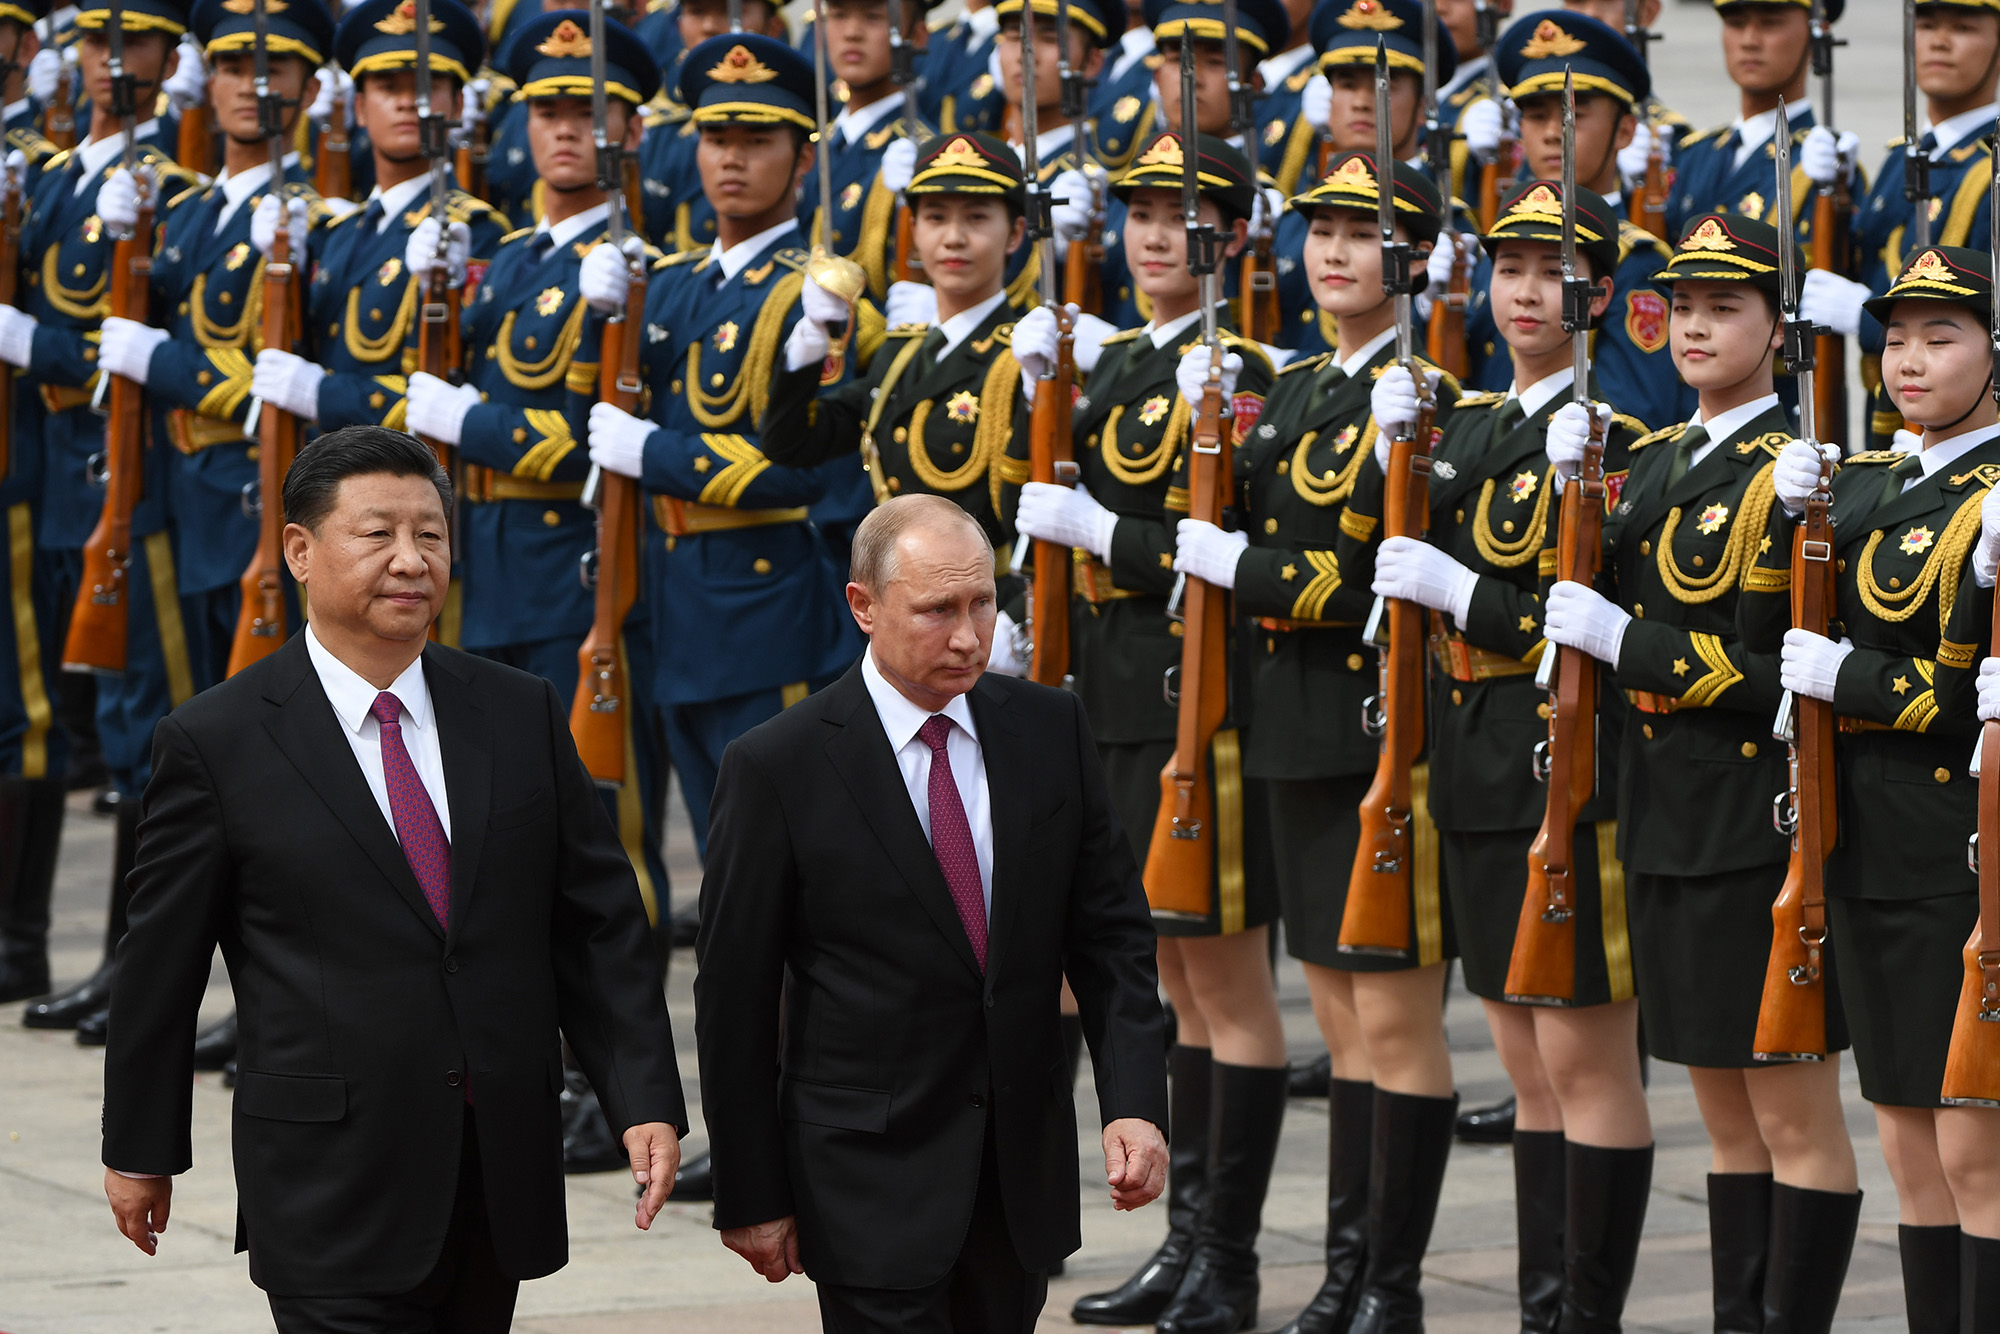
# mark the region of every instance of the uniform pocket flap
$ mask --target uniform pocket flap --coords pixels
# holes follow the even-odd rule
[[[345,1078],[329,1075],[296,1075],[240,1070],[235,1091],[235,1105],[243,1114],[266,1119],[297,1122],[335,1122],[345,1117]]]
[[[889,1092],[792,1079],[785,1081],[781,1089],[781,1111],[786,1119],[833,1128],[880,1134],[886,1132],[891,1096]]]

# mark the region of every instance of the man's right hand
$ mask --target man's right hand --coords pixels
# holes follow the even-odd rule
[[[800,1259],[795,1216],[787,1216],[772,1222],[723,1230],[721,1237],[726,1247],[744,1257],[754,1269],[772,1283],[782,1282],[792,1274],[804,1272]]]
[[[170,1210],[173,1180],[170,1176],[132,1178],[107,1167],[105,1175],[105,1191],[119,1230],[148,1256],[156,1254],[158,1237],[166,1228]]]

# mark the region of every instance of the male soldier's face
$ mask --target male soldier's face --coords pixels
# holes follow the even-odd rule
[[[853,89],[874,90],[889,79],[892,67],[887,4],[879,0],[829,0],[825,7],[829,72]],[[896,0],[903,5],[901,33],[905,41],[919,47],[927,37],[927,28],[919,21],[917,6],[904,0]]]
[[[1941,427],[1963,420],[1987,393],[1993,365],[1990,333],[1976,315],[1963,307],[1932,301],[1901,301],[1893,307],[1884,328],[1883,381],[1904,418],[1917,429]]]
[[[730,31],[727,0],[680,0],[677,23],[684,49],[690,49],[704,40]],[[782,22],[778,21],[774,8],[763,0],[743,0],[741,15],[742,31],[782,37]]]
[[[1333,93],[1327,130],[1335,151],[1376,148],[1376,104],[1373,66],[1356,64],[1336,67],[1328,76]],[[1421,99],[1421,80],[1408,72],[1393,71],[1390,79],[1391,136],[1398,157],[1405,160],[1415,154]]]
[[[1320,208],[1315,211],[1302,251],[1315,302],[1338,319],[1374,311],[1386,301],[1382,281],[1382,244],[1375,214],[1347,208]]]
[[[254,57],[248,49],[217,54],[210,61],[209,97],[218,128],[237,142],[247,143],[262,138],[254,74]],[[301,57],[273,54],[268,61],[270,90],[282,100],[282,124],[288,133],[296,122],[301,107],[310,105],[319,87],[318,76]]]
[[[1744,91],[1755,94],[1773,94],[1790,87],[1803,72],[1810,53],[1810,16],[1807,9],[1798,5],[1749,3],[1724,11],[1722,44],[1729,78]]]
[[[26,68],[40,48],[39,36],[34,29],[12,20],[0,21],[0,60],[24,73]]]
[[[1595,18],[1622,33],[1625,29],[1626,17],[1624,0],[1565,0],[1564,9]],[[1661,0],[1639,0],[1639,24],[1650,30],[1657,21],[1662,7]]]
[[[1970,13],[1935,7],[1919,11],[1915,22],[1917,84],[1926,95],[1948,101],[1964,100],[1975,93],[1983,93],[1980,101],[1992,100],[1996,73],[2000,65],[2000,15],[1989,12]]]
[[[357,80],[354,110],[357,125],[368,132],[374,150],[390,161],[406,162],[419,156],[421,145],[416,93],[416,76],[413,68],[365,75]],[[432,109],[439,117],[456,118],[460,96],[457,78],[439,74],[432,79]]]
[[[912,239],[926,276],[937,293],[950,296],[961,308],[981,302],[1002,289],[1007,256],[1021,245],[1025,234],[1024,220],[1011,214],[1005,203],[997,197],[969,195],[920,195],[914,200]]]
[[[1229,134],[1228,71],[1222,43],[1198,40],[1193,43],[1197,125],[1200,132],[1221,136]],[[1161,124],[1178,130],[1182,125],[1182,77],[1178,40],[1161,44],[1160,61],[1154,72],[1157,98],[1162,118]],[[1240,48],[1242,59],[1249,60],[1253,54],[1248,48]]]
[[[719,216],[732,219],[756,219],[770,214],[794,201],[800,181],[813,164],[813,149],[801,145],[789,127],[746,124],[703,125],[697,149],[697,162],[706,196]]]
[[[140,120],[146,120],[161,81],[178,69],[177,39],[160,32],[128,32],[124,34],[124,61],[126,72],[135,79],[135,95]],[[87,96],[94,107],[110,108],[111,86],[109,40],[102,28],[85,32],[77,44],[83,94]]]
[[[1054,23],[1048,16],[1036,15],[1034,35],[1036,60],[1035,71],[1038,111],[1060,106],[1059,66]],[[1022,89],[1018,14],[1003,20],[995,42],[1002,75],[1002,94],[1008,105],[1020,105]],[[1072,68],[1094,78],[1100,66],[1102,53],[1082,31],[1072,26],[1068,35]],[[1039,128],[1049,128],[1054,123],[1045,121]]]
[[[1522,357],[1545,357],[1569,345],[1571,336],[1562,328],[1563,284],[1559,245],[1544,242],[1508,241],[1499,245],[1493,258],[1489,299],[1492,314],[1511,351]],[[1611,298],[1610,277],[1599,279],[1600,296],[1593,301],[1593,311],[1601,315]],[[1589,260],[1579,254],[1579,270],[1588,275]]]
[[[1469,61],[1479,54],[1477,27],[1477,11],[1474,0],[1436,0],[1435,11],[1438,18],[1451,36],[1459,62]]]
[[[1741,282],[1680,282],[1673,285],[1670,330],[1671,353],[1682,379],[1696,391],[1730,389],[1759,374],[1769,376],[1768,363],[1775,349],[1783,343],[1774,304],[1761,291]]]
[[[1123,235],[1127,263],[1137,286],[1151,300],[1177,306],[1197,296],[1198,283],[1187,267],[1186,223],[1179,191],[1163,188],[1142,188],[1131,191]],[[1231,238],[1224,252],[1225,259],[1239,252],[1247,233],[1247,222],[1225,222],[1216,202],[1203,197],[1198,205],[1201,221],[1218,229]]]
[[[1636,121],[1621,102],[1601,94],[1578,94],[1576,116],[1577,180],[1587,188],[1614,187],[1617,152],[1630,144],[1636,132]],[[1558,181],[1562,176],[1562,96],[1553,93],[1526,98],[1517,103],[1520,111],[1520,138],[1531,178]]]
[[[595,188],[598,182],[593,114],[590,100],[585,97],[534,98],[528,102],[528,139],[537,174],[550,190],[562,193]],[[607,100],[606,112],[607,134],[612,142],[636,149],[640,123],[623,100]]]

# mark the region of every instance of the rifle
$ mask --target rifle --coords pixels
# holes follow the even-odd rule
[[[210,103],[204,103],[181,110],[177,133],[176,160],[183,169],[209,180],[215,174],[213,117]]]
[[[853,314],[868,285],[865,272],[853,260],[831,253],[828,244],[832,233],[833,198],[827,87],[827,39],[823,0],[814,0],[814,45],[817,121],[820,145],[816,157],[820,199],[820,236],[814,241],[805,272],[820,288],[846,301],[851,316],[837,339],[833,340],[822,368],[821,384],[837,382],[843,372],[846,350],[855,326]]]
[[[1666,215],[1671,185],[1668,175],[1665,144],[1656,127],[1649,122],[1651,141],[1644,179],[1633,191],[1631,215],[1638,226],[1656,238],[1668,241]],[[1650,44],[1664,38],[1648,30],[1640,20],[1638,0],[1625,0],[1625,34],[1640,56],[1641,62],[1650,66]],[[1649,95],[1647,104],[1638,109],[1641,115],[1648,115],[1653,98]]]
[[[336,90],[328,118],[321,127],[315,169],[315,189],[322,197],[347,199],[352,189],[350,145],[348,121],[352,95],[351,90]],[[331,77],[338,68],[329,64],[326,77]]]
[[[1932,222],[1930,210],[1932,195],[1930,157],[1922,148],[1917,130],[1916,25],[1916,0],[1904,0],[1903,89],[1904,129],[1904,197],[1913,210],[1904,254],[1917,254],[1932,244]]]
[[[2000,797],[2000,763],[1983,759],[2000,755],[2000,721],[1985,721],[1972,765],[1979,782],[1977,831],[1968,839],[1968,861],[1978,880],[1979,914],[1976,930],[1963,949],[1964,976],[1941,1086],[1941,1101],[1948,1106],[2000,1106]],[[1989,185],[1989,245],[2000,245],[2000,174]],[[1994,351],[1994,395],[2000,402],[2000,309],[1990,317],[1989,330]],[[1995,624],[2000,624],[2000,588],[1995,588]]]
[[[1823,1061],[1826,1054],[1823,949],[1827,933],[1823,878],[1824,862],[1835,846],[1837,816],[1833,745],[1836,719],[1831,703],[1784,692],[1773,734],[1789,744],[1790,784],[1774,803],[1773,824],[1792,841],[1785,881],[1772,907],[1773,933],[1752,1056],[1760,1062]],[[1791,601],[1794,626],[1824,636],[1836,596],[1830,511],[1832,464],[1822,460],[1820,482],[1805,503],[1804,520],[1793,539]],[[1779,136],[1776,161],[1780,177],[1777,198],[1781,279],[1780,304],[1785,323],[1785,360],[1799,380],[1800,437],[1817,448],[1819,441],[1815,402],[1815,342],[1813,325],[1798,318],[1798,276],[1795,266],[1788,136]],[[1780,125],[1786,115],[1780,99]]]
[[[67,51],[58,43],[52,15],[43,17],[42,46],[57,53],[61,60],[54,97],[44,114],[44,129],[46,137],[60,150],[72,150],[77,142],[74,115],[74,83]]]
[[[641,503],[637,481],[592,467],[585,489],[585,503],[597,510],[596,546],[581,559],[580,577],[594,592],[592,627],[579,650],[579,673],[569,725],[581,759],[597,783],[616,787],[628,780],[627,751],[631,693],[622,629],[638,595]],[[593,0],[590,6],[593,120],[599,185],[607,200],[609,243],[628,259],[629,282],[625,309],[607,318],[603,329],[599,375],[599,399],[630,413],[638,411],[646,266],[643,242],[628,233],[622,194],[622,147],[608,137],[605,80],[605,0]]]
[[[1411,904],[1413,853],[1412,771],[1424,742],[1425,610],[1411,601],[1376,598],[1364,636],[1378,647],[1379,692],[1363,703],[1363,730],[1380,740],[1377,768],[1359,808],[1360,831],[1337,945],[1340,952],[1409,958],[1414,952]],[[1394,154],[1390,124],[1390,74],[1385,45],[1379,37],[1375,62],[1377,222],[1381,239],[1384,292],[1395,302],[1397,359],[1414,380],[1419,400],[1417,421],[1394,436],[1387,471],[1383,536],[1421,537],[1425,529],[1430,440],[1435,414],[1427,376],[1414,355],[1412,245],[1395,237]]]
[[[1024,126],[1027,236],[1037,252],[1039,288],[1043,307],[1052,311],[1058,327],[1057,357],[1039,378],[1030,414],[1030,480],[1044,484],[1074,485],[1081,473],[1072,457],[1071,413],[1074,372],[1072,323],[1066,306],[1058,299],[1051,210],[1053,201],[1040,181],[1034,14],[1031,0],[1020,11],[1022,91],[1021,108]],[[1024,630],[1033,643],[1029,679],[1060,688],[1069,682],[1071,551],[1066,545],[1035,539]],[[1067,43],[1067,0],[1059,0],[1057,41]]]
[[[1478,212],[1481,231],[1491,231],[1497,224],[1506,183],[1518,168],[1518,139],[1516,131],[1516,112],[1501,81],[1493,55],[1498,40],[1501,12],[1494,0],[1474,0],[1479,46],[1488,61],[1488,96],[1502,112],[1502,137],[1493,157],[1481,165]]]
[[[471,193],[483,197],[486,192],[486,172],[490,157],[490,121],[485,107],[479,104],[475,92],[475,110],[470,128],[462,126],[454,150],[454,167],[461,186]]]
[[[1209,750],[1226,714],[1229,600],[1225,591],[1183,575],[1177,582],[1168,612],[1183,622],[1181,662],[1167,672],[1162,688],[1177,710],[1176,747],[1161,775],[1161,797],[1142,879],[1156,917],[1205,919],[1212,903],[1215,832],[1213,789],[1208,770]],[[1200,285],[1203,343],[1209,353],[1209,374],[1193,416],[1188,471],[1189,517],[1220,526],[1232,492],[1231,442],[1222,425],[1221,365],[1224,354],[1217,327],[1221,236],[1200,220],[1198,120],[1196,110],[1192,25],[1180,35],[1182,195],[1188,265]],[[1234,29],[1234,12],[1225,16],[1225,34]]]
[[[227,667],[230,676],[275,651],[285,640],[288,628],[283,547],[282,487],[299,443],[299,424],[294,415],[254,399],[246,414],[245,431],[259,440],[257,483],[245,490],[244,509],[258,520],[258,540],[253,556],[240,581],[240,607]],[[261,345],[288,350],[294,346],[300,330],[300,287],[290,227],[290,210],[282,195],[285,142],[284,99],[272,91],[269,75],[269,10],[265,0],[256,0],[253,10],[253,67],[261,134],[268,143],[271,177],[267,186],[281,202],[281,221],[263,271]]]
[[[901,0],[886,0],[891,56],[891,83],[904,97],[902,113],[914,125],[918,125],[915,104],[909,90],[914,78],[913,53],[902,32]],[[896,213],[894,281],[914,281],[922,273],[922,261],[914,252],[913,229],[913,211],[906,200],[899,200]],[[740,0],[732,0],[732,23],[740,25]]]
[[[1847,179],[1847,162],[1842,160],[1833,181],[1819,186],[1814,198],[1812,267],[1845,275],[1850,266],[1852,202]],[[1846,357],[1845,340],[1829,329],[1817,334],[1815,357],[1829,372],[1814,379],[1818,430],[1831,433],[1836,441],[1845,441],[1849,429],[1845,375]],[[1835,37],[1822,0],[1812,0],[1812,67],[1821,84],[1823,122],[1832,132],[1834,124],[1833,50],[1848,43]]]
[[[19,249],[25,188],[20,169],[0,168],[0,305],[18,305]],[[15,373],[0,374],[0,480],[11,475],[12,409]]]
[[[1075,305],[1082,311],[1094,312],[1101,308],[1101,268],[1104,257],[1103,241],[1105,184],[1102,172],[1086,149],[1086,111],[1090,81],[1072,65],[1069,55],[1068,0],[1058,0],[1058,73],[1063,113],[1072,130],[1071,145],[1080,172],[1086,180],[1089,194],[1086,236],[1071,246],[1063,267],[1064,304]]]
[[[1274,253],[1275,215],[1260,207],[1256,211],[1265,214],[1260,225],[1254,229],[1239,259],[1238,323],[1243,337],[1263,341],[1275,341],[1282,324]],[[1254,144],[1254,101],[1258,93],[1241,79],[1239,50],[1233,0],[1226,0],[1223,33],[1229,112],[1229,133],[1247,144]],[[1252,180],[1261,204],[1263,187]]]
[[[1465,314],[1469,305],[1472,265],[1466,247],[1453,229],[1453,269],[1445,293],[1435,294],[1427,329],[1427,355],[1431,361],[1455,377],[1465,377],[1470,366],[1465,337]],[[1447,202],[1455,197],[1450,156],[1451,130],[1440,121],[1435,72],[1437,23],[1434,0],[1425,0],[1424,10],[1423,149],[1426,169]]]
[[[1595,789],[1598,672],[1594,659],[1578,649],[1546,645],[1536,679],[1550,690],[1549,737],[1536,748],[1531,770],[1547,787],[1546,814],[1528,855],[1528,876],[1504,989],[1506,1000],[1564,1007],[1575,1003],[1575,897],[1573,855],[1577,817]],[[1562,492],[1556,576],[1590,586],[1599,567],[1604,506],[1604,432],[1589,390],[1591,305],[1600,287],[1578,275],[1574,127],[1575,106],[1573,74],[1566,70],[1563,121],[1562,225],[1563,325],[1572,338],[1573,402],[1584,405],[1591,428],[1578,474]]]
[[[446,119],[433,108],[433,76],[430,66],[431,36],[431,0],[415,0],[415,78],[421,154],[428,162],[430,215],[438,224],[438,246],[427,273],[416,277],[424,284],[419,327],[418,369],[454,384],[462,383],[458,289],[452,285],[449,263],[450,189],[446,174],[450,151]],[[456,481],[456,450],[442,441],[426,438],[424,442]],[[457,523],[451,526],[456,546]]]
[[[67,670],[122,673],[126,667],[128,618],[127,581],[130,572],[132,515],[143,487],[143,456],[146,407],[142,387],[132,380],[100,371],[91,407],[98,411],[109,398],[105,449],[101,457],[106,496],[99,519],[85,543],[79,594],[66,638],[62,666]],[[136,79],[125,67],[121,0],[110,0],[107,28],[111,82],[111,111],[123,124],[123,166],[139,183],[139,214],[131,234],[118,236],[114,250],[109,314],[143,322],[148,314],[153,205],[149,183],[136,169]]]

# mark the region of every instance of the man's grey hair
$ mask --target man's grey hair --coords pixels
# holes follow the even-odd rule
[[[961,507],[946,497],[927,494],[913,494],[891,498],[871,511],[857,528],[851,546],[850,580],[878,595],[897,575],[898,543],[907,532],[919,529],[942,533],[957,525],[970,530],[977,537],[991,562],[994,550],[984,528]]]

